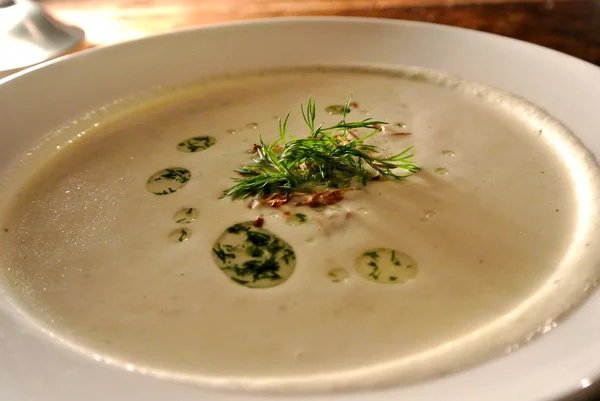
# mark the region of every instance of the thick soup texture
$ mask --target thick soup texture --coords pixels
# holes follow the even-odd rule
[[[595,212],[584,210],[578,184],[597,198],[596,164],[584,157],[585,152],[563,127],[521,100],[491,89],[437,74],[408,70],[392,71],[314,68],[215,78],[181,90],[156,94],[128,111],[98,116],[85,135],[68,134],[59,150],[39,148],[49,155],[35,163],[24,160],[18,168],[29,179],[14,186],[12,205],[4,210],[1,223],[2,270],[18,304],[44,327],[101,359],[208,385],[282,390],[339,389],[409,382],[444,374],[502,353],[555,325],[555,318],[583,295],[583,279],[561,291],[564,279],[579,274],[575,271],[585,256],[571,260],[577,236],[590,237],[581,220],[596,221]],[[234,171],[252,162],[260,136],[266,145],[278,139],[278,117],[284,118],[291,109],[286,131],[298,139],[310,133],[300,111],[310,97],[315,101],[316,124],[335,125],[345,113],[345,121],[382,120],[388,123],[366,142],[379,146],[384,154],[395,154],[413,145],[411,161],[422,169],[403,180],[377,178],[331,202],[270,204],[222,197],[240,176]]]

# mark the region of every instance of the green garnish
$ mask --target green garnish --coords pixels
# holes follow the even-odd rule
[[[366,251],[368,252],[364,252],[363,255],[369,257],[374,260],[376,261],[378,258],[379,257],[378,252],[374,251]]]
[[[271,287],[282,283],[291,275],[295,265],[295,253],[289,244],[274,234],[262,228],[253,226],[251,221],[230,226],[217,240],[212,250],[214,259],[218,267],[230,278],[237,283],[250,287]]]
[[[170,232],[167,237],[169,241],[177,243],[182,243],[186,241],[190,238],[192,232],[182,228],[178,228]]]
[[[308,218],[306,214],[300,213],[295,213],[295,215],[301,224],[306,222]]]
[[[216,139],[211,136],[197,136],[199,137],[194,137],[184,140],[177,144],[177,149],[180,151],[190,153],[201,151],[206,149],[210,147],[216,143]]]
[[[396,255],[396,251],[392,250],[391,255],[391,263],[397,266],[400,266],[401,264],[400,260],[398,259]]]
[[[250,229],[249,228],[246,224],[242,223],[239,223],[232,226],[227,229],[227,233],[235,234],[239,234],[241,232],[246,232]]]
[[[373,268],[372,272],[367,275],[371,277],[375,280],[379,280],[380,273],[379,268],[379,267],[376,262],[369,262],[368,265],[372,267],[374,267]]]
[[[369,180],[380,178],[403,179],[420,170],[411,160],[413,156],[412,147],[390,156],[380,156],[381,148],[364,143],[379,132],[381,126],[388,123],[369,119],[353,122],[346,122],[350,102],[347,102],[340,121],[332,126],[316,125],[316,109],[314,100],[310,97],[306,106],[301,105],[302,114],[309,131],[308,138],[295,138],[287,133],[287,125],[290,113],[283,120],[279,118],[279,139],[267,146],[260,137],[260,144],[256,145],[257,156],[251,164],[245,165],[236,171],[243,177],[233,179],[235,184],[224,192],[224,196],[233,199],[243,199],[253,196],[264,198],[271,196],[289,196],[293,194],[315,194],[320,190],[346,188],[358,184],[366,186]],[[371,130],[362,137],[357,137],[353,132],[357,129]],[[397,168],[405,169],[408,173],[403,175],[396,174],[392,170]]]
[[[380,273],[378,264],[377,263],[379,256],[378,252],[374,251],[368,251],[363,253],[363,256],[370,257],[371,261],[366,264],[374,269],[367,275],[370,277],[374,280],[379,280]]]
[[[287,224],[294,226],[297,226],[305,224],[308,222],[309,218],[305,213],[294,213],[286,216],[285,220]]]
[[[159,175],[151,177],[148,181],[172,180],[181,183],[186,183],[189,179],[189,174],[188,170],[181,168],[168,168],[161,171]]]
[[[325,110],[327,113],[332,114],[342,115],[346,115],[351,112],[351,110],[349,106],[349,102],[344,105],[331,105],[326,107]]]
[[[199,214],[199,210],[195,208],[185,207],[178,210],[173,216],[175,223],[180,224],[187,224],[191,223],[197,219]]]
[[[191,177],[190,171],[184,168],[176,167],[168,168],[159,171],[154,174],[147,180],[146,187],[150,192],[156,195],[165,195],[173,193],[182,188],[188,183]]]
[[[386,248],[376,248],[363,251],[356,260],[356,268],[359,275],[368,280],[382,284],[401,283],[414,279],[418,273],[418,269],[416,263],[412,257],[407,254],[394,249]]]
[[[227,244],[225,247],[222,247],[220,243],[217,243],[215,248],[213,248],[213,252],[217,258],[223,262],[223,263],[227,263],[228,258],[229,259],[235,259],[236,255],[234,253],[228,252],[222,248],[227,248]]]
[[[189,236],[188,232],[184,229],[183,230],[182,228],[181,233],[178,239],[179,242],[183,242],[183,241],[187,240],[188,236]]]

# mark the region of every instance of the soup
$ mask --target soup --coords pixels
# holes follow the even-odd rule
[[[510,351],[556,326],[556,319],[581,299],[595,278],[598,255],[590,246],[597,217],[589,202],[598,196],[597,164],[566,129],[531,105],[511,95],[432,72],[409,69],[388,70],[336,68],[309,68],[213,78],[186,88],[160,92],[91,118],[84,132],[64,130],[17,165],[5,182],[13,203],[2,211],[2,267],[16,304],[42,326],[95,358],[162,376],[208,385],[281,391],[347,389],[408,383],[445,374]],[[317,127],[375,119],[341,139],[346,143],[372,132],[366,143],[379,148],[383,157],[412,148],[414,169],[389,170],[406,177],[399,180],[370,171],[368,181],[318,191],[309,186],[304,189],[319,196],[269,198],[252,193],[243,200],[224,196],[238,181],[241,166],[257,167],[251,161],[279,138],[279,125],[290,110],[285,139],[272,149],[280,153],[285,142],[308,136],[310,129],[302,116],[310,99],[314,101]],[[299,168],[318,168],[309,157]],[[364,157],[375,157],[375,151],[367,149]]]

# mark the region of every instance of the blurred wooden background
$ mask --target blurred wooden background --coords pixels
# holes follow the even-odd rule
[[[265,17],[305,15],[338,15],[361,16],[416,20],[459,26],[491,32],[524,40],[550,47],[600,65],[600,0],[402,0],[75,0],[41,0],[51,13],[63,21],[80,26],[86,31],[89,46],[113,43],[180,28],[205,24]]]
[[[399,8],[436,6],[449,7],[476,3],[472,0],[93,0],[89,1],[75,0],[41,0],[45,5],[63,20],[84,25],[91,43],[111,43],[125,39],[135,38],[150,33],[161,32],[188,26],[245,19],[280,16],[299,15],[346,15],[350,14],[369,15]],[[485,4],[503,3],[503,0],[485,0],[477,2]]]

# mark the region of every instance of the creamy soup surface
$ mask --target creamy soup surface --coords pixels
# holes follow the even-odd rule
[[[88,353],[110,361],[203,384],[276,389],[348,388],[409,382],[443,374],[502,353],[555,325],[555,318],[579,300],[594,277],[589,265],[599,261],[589,245],[598,242],[590,225],[598,216],[584,204],[598,197],[597,165],[565,129],[520,100],[483,87],[427,74],[370,70],[304,69],[209,79],[185,90],[160,94],[124,113],[98,117],[84,136],[70,133],[58,150],[38,149],[49,154],[35,163],[24,160],[18,167],[29,179],[14,187],[11,206],[3,210],[1,239],[2,269],[18,305],[44,327]],[[317,123],[333,124],[341,118],[330,106],[354,100],[347,121],[375,118],[391,124],[370,141],[392,154],[414,145],[414,162],[424,170],[406,179],[371,181],[364,189],[345,192],[343,201],[321,208],[294,205],[248,207],[249,202],[220,198],[236,177],[235,170],[253,159],[249,151],[261,135],[267,144],[277,138],[277,118],[291,110],[287,131],[299,137],[309,133],[299,111],[310,95],[316,100]],[[213,249],[228,227],[253,220],[264,217],[263,231],[276,235],[296,255],[282,282],[266,287],[251,288],[233,280],[215,258]],[[187,171],[184,184],[164,196],[153,193],[147,180],[168,167]],[[379,250],[381,259],[400,257],[405,270],[395,273],[391,265],[381,269],[376,279],[368,269],[368,250]]]

